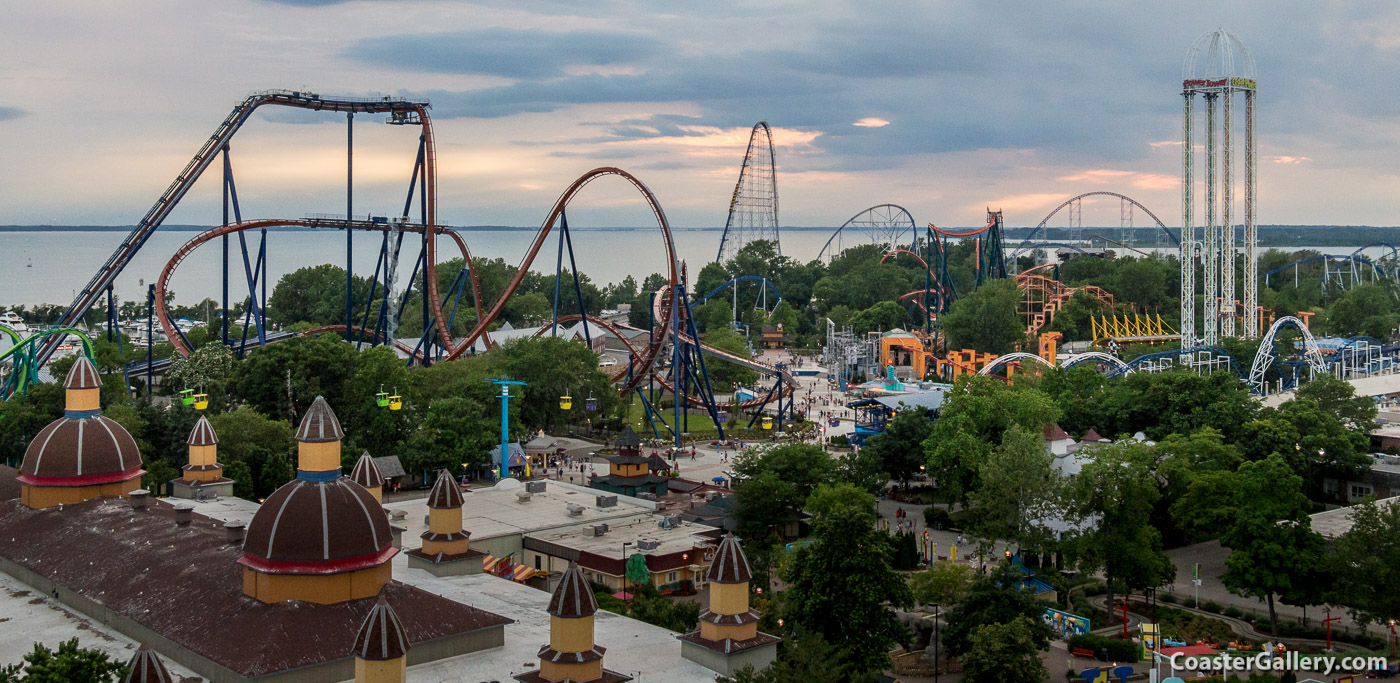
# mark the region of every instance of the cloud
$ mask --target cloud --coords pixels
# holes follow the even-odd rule
[[[851,125],[858,127],[869,128],[877,128],[886,126],[890,124],[890,121],[884,119],[873,117],[866,117],[853,122]]]
[[[0,121],[14,120],[23,117],[28,113],[24,110],[16,107],[0,106]]]
[[[540,79],[564,76],[569,68],[612,66],[633,63],[657,57],[666,48],[658,38],[639,34],[615,31],[575,31],[561,32],[526,29],[491,28],[464,31],[384,36],[359,40],[346,50],[346,55],[361,62],[388,69],[447,74],[480,74],[516,79]]]
[[[1176,177],[1163,174],[1144,173],[1124,170],[1100,169],[1092,169],[1069,175],[1058,177],[1062,181],[1079,183],[1129,185],[1136,188],[1145,189],[1169,189],[1179,186],[1179,181]]]
[[[1310,161],[1310,158],[1305,156],[1268,156],[1264,158],[1272,163],[1279,164],[1296,165]]]

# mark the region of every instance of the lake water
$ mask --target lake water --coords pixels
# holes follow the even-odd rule
[[[65,230],[46,232],[0,232],[0,305],[68,304],[126,236],[126,232]],[[665,270],[662,242],[656,229],[619,230],[572,230],[577,267],[600,286],[631,275],[640,280],[648,274]],[[325,263],[344,264],[345,233],[327,230],[269,232],[269,283],[301,267]],[[118,299],[144,301],[145,285],[155,280],[171,255],[198,232],[173,230],[156,232],[117,279]],[[221,248],[217,239],[204,245],[186,257],[170,282],[178,303],[187,304],[221,296]],[[475,258],[500,258],[517,265],[535,236],[534,231],[466,230],[461,232]],[[679,258],[688,262],[692,276],[715,256],[723,229],[678,229],[672,232]],[[804,262],[816,257],[834,229],[785,230],[782,234],[783,253]],[[373,273],[381,240],[376,234],[356,233],[354,239],[354,272],[367,277]],[[230,297],[235,299],[246,289],[236,237],[230,239]],[[399,278],[407,278],[418,252],[419,239],[408,235],[401,253]],[[553,234],[531,267],[536,271],[553,272],[557,250]],[[458,254],[454,241],[440,237],[438,246],[439,262]],[[1324,253],[1351,254],[1353,247],[1288,247],[1284,250],[1315,249]],[[251,255],[256,253],[257,235],[247,232]],[[848,246],[861,240],[844,235]],[[1374,249],[1368,255],[1378,257],[1384,249]],[[1007,242],[1011,250],[1017,241]]]

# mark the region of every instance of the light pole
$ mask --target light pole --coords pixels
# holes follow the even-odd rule
[[[499,396],[501,400],[501,434],[499,477],[502,481],[509,476],[508,465],[509,460],[508,441],[508,401],[511,397],[509,393],[509,385],[525,386],[526,382],[510,380],[502,376],[498,379],[487,379],[486,382],[500,385],[501,389]]]

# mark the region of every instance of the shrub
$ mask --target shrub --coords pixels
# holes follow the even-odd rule
[[[1095,634],[1084,634],[1070,637],[1067,646],[1071,649],[1087,649],[1095,652],[1096,656],[1106,655],[1107,660],[1128,663],[1137,662],[1140,655],[1140,646],[1130,640],[1111,638]]]
[[[1239,618],[1242,613],[1240,609],[1234,606],[1226,606],[1222,612],[1224,616],[1235,618]]]
[[[1168,604],[1175,604],[1179,601],[1176,595],[1171,593],[1167,593],[1161,595],[1158,597],[1159,601]]]
[[[926,526],[939,529],[946,528],[951,525],[952,521],[947,509],[931,506],[924,509],[923,514]]]
[[[1207,601],[1201,604],[1201,609],[1208,612],[1217,614],[1221,612],[1221,606],[1213,601]]]

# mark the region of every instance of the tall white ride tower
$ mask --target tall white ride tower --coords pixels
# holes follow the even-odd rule
[[[1181,265],[1181,329],[1183,346],[1216,345],[1222,336],[1260,336],[1257,279],[1256,181],[1255,104],[1257,84],[1254,59],[1241,40],[1219,28],[1196,39],[1186,57],[1182,70],[1184,102]],[[1239,264],[1235,225],[1236,183],[1233,100],[1238,92],[1244,96],[1243,203],[1244,216],[1243,299],[1235,282]],[[1203,126],[1205,130],[1204,204],[1198,229],[1195,216],[1195,103],[1198,96],[1204,98]],[[1204,306],[1201,329],[1197,329],[1196,296],[1196,259],[1204,266],[1200,292]],[[1237,323],[1242,316],[1243,327],[1237,330]]]

